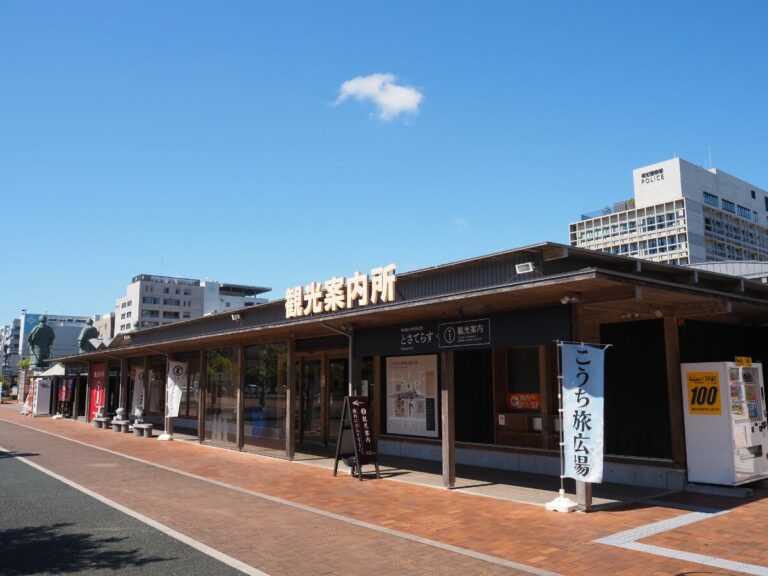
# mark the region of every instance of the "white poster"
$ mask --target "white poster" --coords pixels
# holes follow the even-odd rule
[[[562,348],[563,447],[564,475],[577,480],[594,483],[602,483],[604,444],[604,347],[582,344],[573,344],[563,343]]]
[[[166,395],[167,417],[178,417],[183,390],[187,387],[188,364],[179,362],[169,361],[168,365],[169,371],[167,381]]]
[[[144,368],[135,368],[133,372],[133,394],[132,409],[135,416],[137,408],[144,409]]]
[[[32,414],[34,416],[50,414],[51,390],[52,383],[50,379],[39,378],[35,380],[34,387]]]
[[[437,390],[437,355],[420,355],[418,356],[390,357],[386,359],[387,433],[427,437],[438,437]]]

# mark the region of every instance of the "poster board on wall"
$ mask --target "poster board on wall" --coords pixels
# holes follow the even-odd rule
[[[426,437],[439,437],[437,404],[438,386],[438,371],[437,355],[429,355],[390,357],[386,359],[386,381],[387,433]]]

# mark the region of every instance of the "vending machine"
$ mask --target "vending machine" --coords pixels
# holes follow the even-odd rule
[[[748,362],[712,362],[681,364],[684,417],[689,482],[728,485],[738,485],[768,478],[768,417],[766,413],[764,386],[761,364]]]

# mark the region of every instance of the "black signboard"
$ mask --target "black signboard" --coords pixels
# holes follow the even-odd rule
[[[571,335],[571,320],[569,308],[559,304],[555,307],[519,310],[494,314],[480,319],[446,318],[440,323],[431,321],[415,322],[405,325],[360,329],[355,332],[355,353],[357,357],[435,354],[443,350],[526,347],[550,343],[555,340],[567,340]]]
[[[472,346],[489,346],[491,341],[490,328],[490,319],[481,319],[444,323],[438,325],[439,339],[439,344],[440,348],[446,348]]]
[[[350,466],[353,474],[357,470],[358,478],[362,481],[362,466],[366,464],[374,464],[377,478],[380,478],[378,463],[377,447],[372,427],[373,421],[367,396],[350,396],[344,398],[333,473],[336,477],[339,459],[344,459]],[[346,435],[351,435],[352,445],[352,451],[349,447],[349,442],[344,440]]]
[[[434,324],[429,323],[425,324],[401,327],[399,331],[399,352],[427,353],[435,350],[438,343],[438,332]]]

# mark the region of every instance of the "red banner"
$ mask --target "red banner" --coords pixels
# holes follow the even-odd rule
[[[89,414],[89,421],[93,420],[99,407],[105,404],[106,398],[107,368],[106,363],[92,365],[89,380],[90,397]]]

